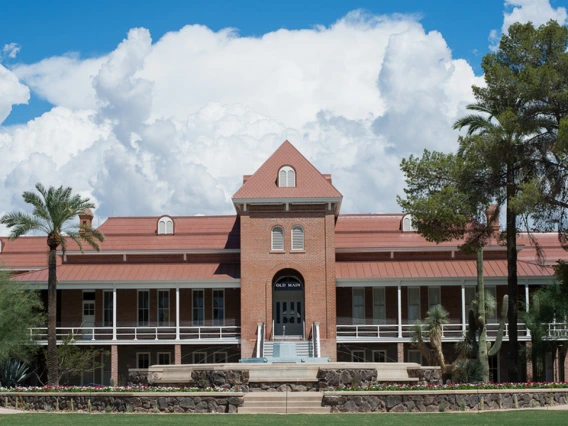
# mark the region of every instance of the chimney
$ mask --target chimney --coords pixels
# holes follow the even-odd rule
[[[85,226],[92,227],[92,221],[94,217],[93,212],[89,209],[85,209],[82,214],[79,215],[80,224],[81,226]]]
[[[487,224],[491,226],[493,232],[499,232],[500,230],[499,215],[499,206],[496,204],[491,204],[487,207],[486,212]]]

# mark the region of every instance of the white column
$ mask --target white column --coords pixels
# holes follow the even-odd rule
[[[117,314],[116,316],[117,310],[117,292],[116,287],[113,287],[113,322],[112,320],[113,328],[113,340],[117,340],[117,322],[116,324],[117,318],[116,320]]]
[[[179,294],[180,290],[178,285],[176,288],[176,340],[180,340],[180,311],[179,306],[180,308],[179,299]]]
[[[529,310],[529,285],[527,284],[525,284],[525,296],[526,312],[530,311]]]
[[[465,309],[465,286],[463,283],[461,286],[461,296],[462,316],[462,331],[465,331],[466,329],[466,318],[467,320]]]
[[[401,285],[399,284],[397,289],[398,303],[398,337],[402,339],[402,321],[401,302]]]

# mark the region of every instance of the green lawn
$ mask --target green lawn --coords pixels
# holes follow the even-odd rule
[[[533,425],[537,424],[554,425],[568,425],[568,411],[524,410],[519,411],[488,413],[446,413],[424,414],[358,414],[324,415],[209,415],[117,414],[56,414],[48,413],[4,415],[0,415],[0,425],[115,425],[146,425],[163,424],[228,425],[335,425],[379,424],[384,425],[474,425],[478,426],[513,425]]]

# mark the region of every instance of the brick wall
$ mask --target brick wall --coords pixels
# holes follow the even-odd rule
[[[332,211],[318,211],[286,212],[281,209],[271,209],[270,212],[249,212],[241,214],[241,319],[242,357],[252,357],[255,343],[257,323],[262,322],[266,323],[266,337],[270,338],[272,323],[272,290],[273,278],[280,270],[289,268],[298,271],[304,279],[304,300],[307,335],[313,322],[320,322],[320,331],[322,342],[322,355],[335,359],[336,310],[335,291],[335,218]],[[291,228],[296,225],[304,226],[305,250],[298,252],[291,252]],[[281,252],[271,252],[271,231],[276,224],[284,227],[285,249]]]

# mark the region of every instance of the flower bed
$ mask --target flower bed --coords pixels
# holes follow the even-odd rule
[[[129,393],[170,392],[231,392],[231,390],[225,387],[205,388],[205,389],[194,387],[171,387],[149,386],[118,386],[114,387],[108,386],[45,386],[41,387],[35,386],[27,387],[14,387],[10,388],[0,387],[0,393],[6,392],[21,393],[31,392],[36,393],[112,393]]]
[[[392,385],[382,385],[363,387],[365,386],[340,386],[334,387],[334,391],[358,391],[362,392],[377,391],[442,391],[465,390],[473,391],[480,390],[494,390],[507,389],[511,390],[540,389],[568,389],[568,383],[552,382],[528,382],[526,383],[498,383],[476,384],[461,384],[453,383],[442,385],[433,385],[435,384],[421,385],[400,384]]]

